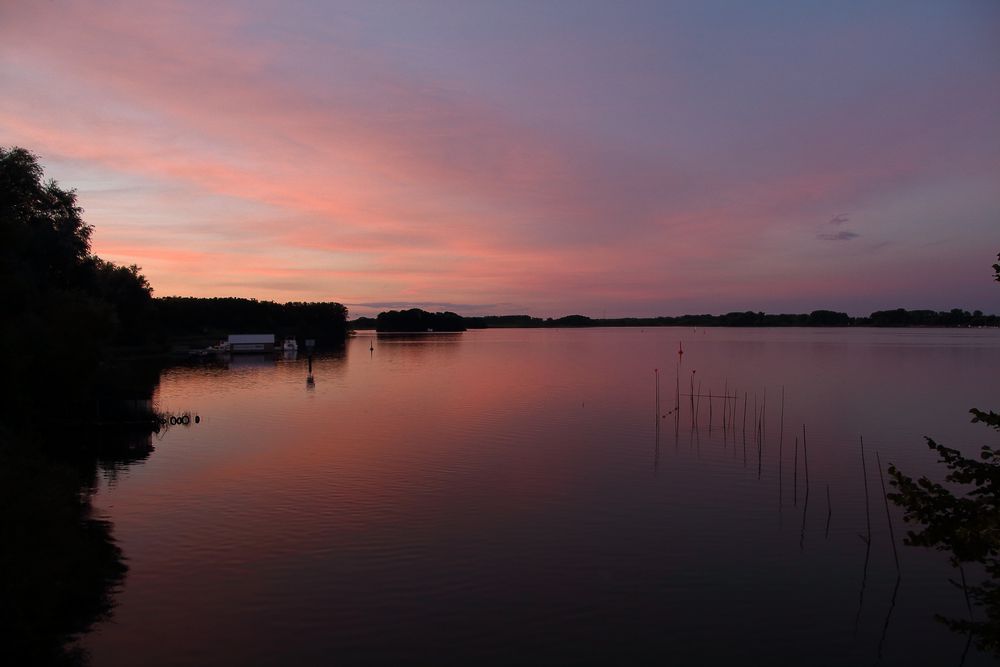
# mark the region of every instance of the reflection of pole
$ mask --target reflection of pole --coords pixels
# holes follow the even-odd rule
[[[806,431],[804,423],[802,428],[803,448],[803,455],[804,465],[805,479],[806,493],[808,498],[809,486],[809,477],[808,462],[806,440]]]
[[[867,582],[867,574],[870,557],[871,542],[870,537],[866,542],[866,552],[863,569],[863,576],[860,589],[859,598],[859,604],[855,619],[854,632],[855,638],[858,632],[863,605],[864,596]]]
[[[655,422],[657,429],[659,428],[660,414],[660,386],[658,368],[654,368],[655,384]]]
[[[767,399],[766,386],[763,390],[763,396],[761,412],[761,441],[763,441],[766,435],[766,397]]]
[[[829,538],[829,533],[830,523],[832,516],[832,507],[830,497],[830,487],[828,483],[826,486],[826,492],[828,507],[828,512],[826,526],[825,534],[825,538]]]
[[[804,550],[804,539],[805,533],[806,515],[810,493],[806,436],[805,426],[803,423],[802,442],[803,457],[805,477],[805,498],[803,510],[802,528],[800,536],[800,550]]]
[[[724,433],[724,445],[725,443],[725,439],[728,427],[727,424],[728,400],[728,378],[726,378],[724,385],[724,402],[722,416],[722,422]]]
[[[883,647],[889,626],[890,621],[896,602],[897,596],[901,581],[901,576],[898,572],[889,609],[884,622],[880,639],[877,654],[880,661],[883,654]]]
[[[746,412],[746,391],[745,394],[744,414],[743,429],[742,445],[743,455],[743,462],[745,468],[747,461],[746,432],[745,428]]]
[[[798,466],[797,468],[798,460],[798,439],[796,436],[795,442],[795,446],[793,482],[793,505],[797,507],[797,488]]]
[[[675,415],[679,410],[680,403],[679,396],[680,398],[679,389],[679,369],[680,365],[678,361],[676,369],[676,376],[675,399]]]
[[[863,604],[864,595],[867,581],[867,572],[869,563],[871,546],[871,527],[869,497],[866,466],[863,443],[863,436],[859,436],[864,487],[867,533],[862,538],[866,545],[866,551],[861,588],[859,596],[859,605],[855,620],[854,634],[857,635]]]
[[[806,487],[801,527],[800,536],[800,551],[804,550],[804,542],[806,521],[806,517],[808,509],[809,491],[809,487],[807,483]]]
[[[709,432],[710,434],[712,429],[713,413],[713,402],[711,389],[709,389],[708,397],[709,401],[708,403],[709,407]]]
[[[890,539],[892,546],[897,573],[900,571],[900,567],[894,534],[886,489],[884,483],[884,479],[879,454],[876,449],[876,458],[879,471],[880,481],[887,517]]]
[[[694,428],[696,416],[695,415],[695,389],[693,379],[696,371],[692,369],[692,373],[689,379],[689,393],[691,414],[691,418],[692,428]]]
[[[779,466],[779,508],[782,500],[782,479],[781,475],[783,447],[783,424],[784,402],[784,386],[782,386],[781,393],[781,403],[779,433],[779,452],[778,456]]]
[[[863,436],[859,436],[861,451],[861,456],[864,486],[867,532],[865,540],[870,544],[871,538],[871,526],[870,513],[869,496],[865,458],[863,444]]]
[[[659,451],[661,410],[660,405],[660,386],[658,368],[654,368],[655,382],[655,404],[656,411],[655,418],[654,461],[653,466],[655,472],[658,467]]]

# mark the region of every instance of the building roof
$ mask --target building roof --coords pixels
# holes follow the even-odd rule
[[[228,339],[229,345],[250,344],[274,344],[275,340],[274,334],[230,334]]]

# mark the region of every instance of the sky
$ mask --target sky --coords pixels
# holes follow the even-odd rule
[[[1000,287],[990,278],[1000,245],[1000,4],[992,0],[841,2],[768,2],[412,1],[246,0],[238,2],[0,0],[0,146],[29,148],[63,187],[76,188],[97,254],[118,263],[140,265],[158,295],[235,296],[282,301],[339,301],[356,317],[402,306],[480,314],[645,316],[738,311],[801,312],[824,308],[859,314],[895,307],[1000,311]]]

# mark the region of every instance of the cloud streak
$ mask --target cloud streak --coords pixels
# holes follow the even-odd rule
[[[842,230],[842,231],[827,233],[821,233],[817,235],[817,238],[828,241],[849,241],[860,237],[860,234],[847,230]]]

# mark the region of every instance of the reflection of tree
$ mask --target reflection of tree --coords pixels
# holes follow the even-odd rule
[[[112,539],[110,524],[92,517],[89,497],[94,481],[94,463],[72,465],[46,457],[33,448],[17,445],[5,434],[0,434],[0,579],[0,632],[5,658],[14,660],[8,664],[83,664],[86,656],[70,642],[111,612],[113,590],[123,579],[126,569],[121,552]]]
[[[10,664],[85,664],[86,658],[72,641],[111,613],[115,589],[123,582],[126,569],[121,551],[113,540],[111,523],[93,517],[90,501],[99,472],[112,479],[123,468],[147,458],[153,452],[153,433],[160,428],[149,416],[148,399],[160,377],[156,364],[120,363],[104,368],[98,383],[90,388],[95,397],[100,397],[102,425],[67,426],[56,421],[36,425],[33,431],[9,431],[0,426],[0,643],[4,655],[18,658]],[[55,390],[47,405],[58,414],[66,400],[63,394]],[[121,396],[137,396],[141,399],[123,400]]]
[[[914,480],[890,465],[891,484],[898,490],[887,497],[903,508],[906,521],[922,525],[921,529],[907,532],[906,544],[929,547],[949,553],[950,563],[959,570],[961,582],[956,584],[965,592],[969,610],[969,620],[937,617],[953,630],[969,634],[979,647],[1000,657],[1000,449],[983,446],[978,460],[964,457],[959,451],[943,446],[928,437],[928,446],[936,452],[949,471],[945,479],[949,486],[933,482],[926,477]],[[973,420],[1000,431],[1000,414],[972,409]],[[982,581],[969,586],[964,567],[971,563],[982,569],[987,577]],[[976,620],[973,614],[973,605],[986,614],[986,620]],[[1000,282],[1000,263],[992,266]]]

